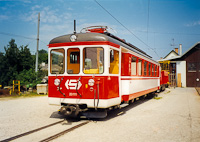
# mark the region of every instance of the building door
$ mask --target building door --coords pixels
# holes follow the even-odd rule
[[[186,65],[186,75],[187,87],[200,87],[200,44],[195,45],[187,54],[186,57],[186,59],[185,59],[187,64]]]
[[[196,64],[198,64],[198,70],[197,70],[196,87],[200,87],[200,62]],[[200,59],[199,60],[200,61]],[[200,58],[200,57],[199,57]]]
[[[198,78],[197,80],[198,74],[198,72],[197,69],[198,71],[197,67],[198,69],[197,64],[198,66],[197,62],[188,62],[187,65],[187,87],[197,87],[197,82]]]

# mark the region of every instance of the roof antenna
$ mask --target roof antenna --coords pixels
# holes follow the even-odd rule
[[[76,34],[76,20],[74,20],[74,34]]]

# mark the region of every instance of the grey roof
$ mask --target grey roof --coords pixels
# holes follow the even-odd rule
[[[100,33],[78,33],[74,35],[76,35],[77,36],[77,40],[75,42],[92,41],[109,41],[113,43],[117,44],[126,48],[139,54],[148,58],[152,60],[151,58],[153,58],[147,54],[143,51],[135,46],[129,43],[127,43],[123,40],[109,33],[102,34]],[[70,39],[71,35],[73,35],[73,34],[67,34],[69,35],[65,35],[57,37],[51,40],[49,44],[62,43],[71,42]]]
[[[169,60],[167,61],[175,60],[173,61],[178,60],[182,58],[190,51],[199,44],[200,46],[200,42],[195,43],[192,47],[191,47],[183,54],[180,56],[175,57],[170,59],[166,59],[158,60],[159,61],[166,61]]]

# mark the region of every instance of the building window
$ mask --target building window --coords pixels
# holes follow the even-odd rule
[[[188,63],[188,72],[196,72],[197,69],[196,64],[197,63]]]
[[[176,73],[176,63],[171,63],[171,67],[172,67],[171,71],[172,73]]]
[[[136,68],[137,62],[137,58],[133,56],[131,59],[131,75],[136,75]]]
[[[200,71],[200,62],[199,64],[199,73]]]

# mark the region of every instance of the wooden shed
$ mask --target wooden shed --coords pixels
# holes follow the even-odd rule
[[[186,63],[186,86],[189,87],[200,87],[200,42],[197,43],[193,46],[181,56],[175,59],[170,60],[172,61],[181,62],[181,61],[185,61]]]

